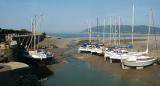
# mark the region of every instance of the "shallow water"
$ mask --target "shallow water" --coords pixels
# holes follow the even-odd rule
[[[93,65],[87,62],[79,60],[75,58],[74,58],[73,54],[76,48],[72,46],[74,46],[75,45],[71,45],[72,48],[68,49],[68,51],[64,52],[64,58],[66,58],[67,59],[69,63],[65,64],[62,68],[55,70],[53,75],[49,76],[47,80],[42,82],[42,86],[142,86],[145,84],[140,83],[140,81],[124,79],[126,78],[119,76],[114,76],[101,70],[97,68]]]
[[[62,68],[58,70],[56,70],[53,76],[49,76],[47,81],[45,81],[43,82],[43,86],[108,86],[106,85],[111,86],[139,86],[137,85],[142,86],[140,83],[133,82],[121,79],[122,78],[111,76],[113,75],[107,74],[105,73],[100,70],[97,70],[94,66],[90,64],[85,62],[77,61],[76,60],[67,64]]]

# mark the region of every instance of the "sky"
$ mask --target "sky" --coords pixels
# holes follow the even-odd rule
[[[41,17],[42,18],[41,25],[38,31],[43,32],[53,33],[60,32],[79,32],[83,30],[88,27],[88,22],[89,22],[91,26],[96,26],[96,20],[97,16],[98,16],[100,24],[103,24],[104,19],[106,20],[106,24],[108,24],[108,18],[111,17],[120,16],[121,18],[121,24],[127,25],[131,25],[132,23],[132,6],[134,2],[135,8],[135,25],[148,25],[149,15],[148,16],[150,8],[154,9],[153,10],[155,23],[156,26],[159,26],[160,16],[160,5],[159,7],[160,0],[0,0],[0,27],[3,28],[10,28],[19,29],[24,28],[28,30],[32,29],[31,28],[31,18],[32,18],[36,15]],[[114,21],[113,18],[112,21]]]

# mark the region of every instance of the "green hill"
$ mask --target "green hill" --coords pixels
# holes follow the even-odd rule
[[[7,34],[14,34],[12,33],[17,34],[32,33],[31,32],[25,29],[15,30],[17,29],[4,29],[0,28],[0,35]]]
[[[134,33],[140,34],[144,34],[148,33],[148,26],[142,25],[138,25],[134,26]],[[121,33],[131,33],[132,31],[132,26],[128,25],[121,25]],[[156,34],[160,33],[160,27],[151,27],[151,34],[158,33]],[[105,26],[105,31],[106,33],[110,33],[110,26],[108,25]],[[104,26],[100,26],[99,25],[98,30],[99,33],[103,32],[103,30]],[[96,26],[91,28],[92,30],[92,32],[97,32],[97,27]],[[115,30],[115,26],[112,26],[113,33]],[[81,32],[88,32],[88,29],[86,29]],[[119,28],[118,30],[119,27],[117,25],[116,31],[118,32]]]

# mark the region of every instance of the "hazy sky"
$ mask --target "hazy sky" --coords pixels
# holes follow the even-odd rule
[[[0,27],[3,28],[25,28],[29,30],[31,26],[31,17],[35,16],[36,15],[43,15],[43,19],[40,31],[51,32],[78,32],[86,28],[87,28],[87,21],[91,21],[92,22],[92,26],[95,25],[96,21],[96,16],[99,16],[100,23],[102,24],[104,18],[106,18],[109,16],[121,16],[122,18],[122,24],[131,24],[132,9],[132,5],[134,1],[135,7],[135,24],[141,25],[142,23],[144,25],[148,24],[148,13],[150,8],[153,8],[155,16],[154,16],[156,21],[160,21],[160,0],[0,0]]]

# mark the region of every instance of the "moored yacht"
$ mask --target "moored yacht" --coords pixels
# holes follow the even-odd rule
[[[40,41],[39,40],[39,39],[36,38],[36,30],[35,30],[37,27],[37,18],[36,15],[32,22],[32,35],[28,48],[27,48],[29,56],[27,57],[31,59],[42,60],[51,60],[53,58],[53,54],[52,53],[47,51],[44,49],[38,49],[36,46],[36,40]],[[33,44],[33,49],[29,49],[29,47],[31,44],[32,42]],[[32,41],[33,39],[33,43]]]
[[[78,53],[85,52],[89,52],[90,53],[92,49],[93,46],[95,46],[89,43],[84,43],[83,45],[82,43],[78,49]]]
[[[38,49],[40,50],[30,50],[28,51],[31,58],[35,59],[44,60],[51,60],[54,56],[52,53],[47,51],[43,49]]]
[[[104,60],[108,59],[107,58],[111,61],[109,62],[112,63],[112,60],[117,60],[122,61],[120,60],[128,58],[129,55],[127,51],[126,50],[118,49],[108,49],[107,51],[106,49],[104,56]]]
[[[126,66],[133,67],[137,67],[138,69],[138,67],[142,68],[146,66],[148,66],[152,64],[156,61],[156,58],[155,58],[148,56],[137,55],[133,55],[129,57],[129,58],[121,60],[122,62],[122,68],[124,68]]]
[[[96,44],[93,48],[92,47],[91,54],[95,54],[94,53],[99,55],[103,55],[104,53],[104,44],[98,43],[100,44]]]
[[[129,57],[126,59],[122,60],[122,68],[126,69],[125,68],[125,66],[130,67],[130,66],[133,67],[137,67],[137,69],[140,69],[146,66],[148,66],[154,63],[157,59],[156,58],[144,55],[137,55],[133,54],[131,55],[130,53],[130,57]],[[151,28],[150,25],[151,22],[150,21],[153,19],[151,19],[153,16],[151,12],[150,16],[149,20],[150,20],[149,22],[148,35],[147,48],[146,52],[148,53],[148,49],[149,45],[148,46],[149,42],[150,28]]]

